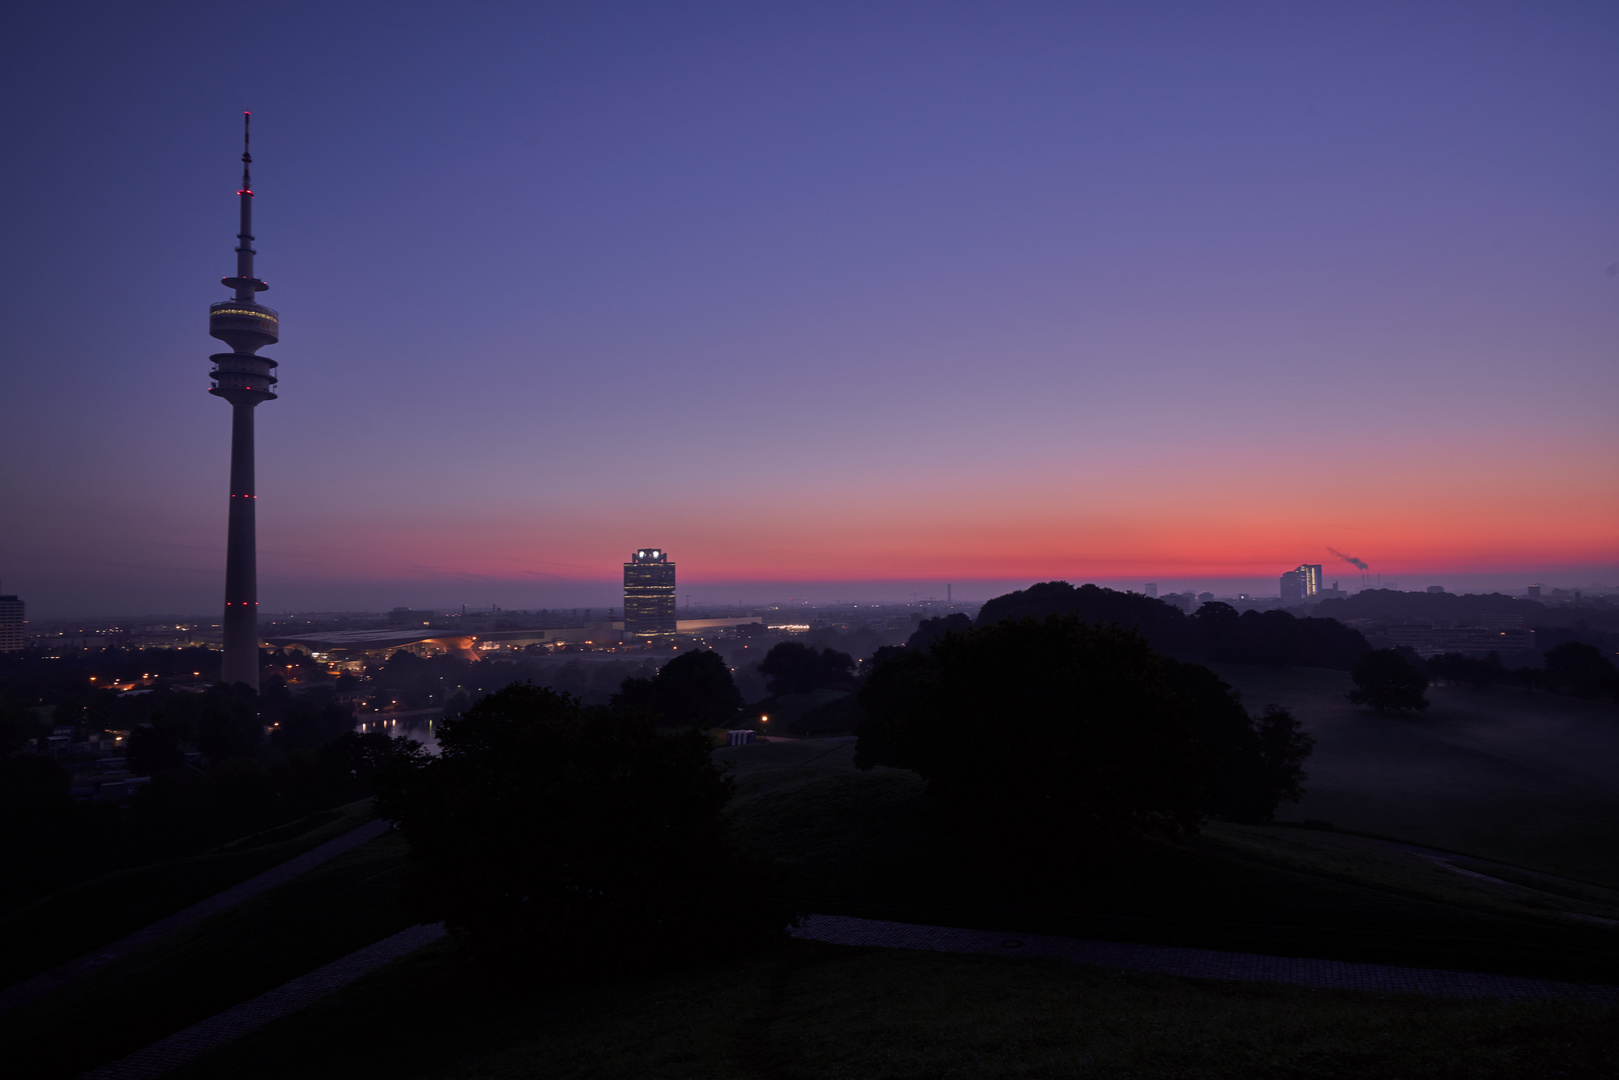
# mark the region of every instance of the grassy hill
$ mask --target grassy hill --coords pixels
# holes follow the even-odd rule
[[[1223,672],[1256,708],[1271,700],[1295,709],[1318,740],[1308,797],[1290,816],[1331,819],[1339,830],[1215,824],[1184,842],[1147,841],[1066,866],[1017,864],[965,847],[936,827],[919,779],[903,770],[856,771],[848,740],[781,741],[715,751],[736,770],[736,825],[745,843],[783,863],[790,892],[808,909],[917,921],[1619,982],[1619,910],[1613,832],[1619,711],[1519,691],[1437,688],[1434,708],[1419,718],[1382,717],[1343,705],[1341,672],[1231,668]],[[491,984],[461,963],[452,943],[433,947],[176,1074],[181,1077],[849,1076],[1424,1077],[1609,1076],[1619,1053],[1619,1008],[1384,998],[1290,987],[1210,983],[1018,960],[843,949],[802,942],[723,966],[591,985]],[[0,1021],[9,1062],[27,1076],[73,1076],[384,936],[407,922],[394,891],[404,852],[388,835]],[[196,863],[132,883],[140,912],[175,904],[228,864]],[[88,905],[116,909],[118,882],[35,907],[33,924],[60,935]],[[1346,828],[1464,853],[1440,860]],[[29,925],[11,923],[7,944],[24,940]]]

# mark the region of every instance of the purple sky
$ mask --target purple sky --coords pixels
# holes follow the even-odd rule
[[[222,595],[228,407],[207,395],[206,312],[232,262],[240,110],[253,109],[258,268],[283,319],[282,398],[258,409],[261,600],[265,610],[472,604],[530,607],[615,604],[617,566],[636,546],[667,546],[698,603],[783,597],[983,596],[1045,578],[1274,591],[1276,573],[1339,548],[1407,586],[1495,587],[1619,580],[1619,9],[1611,4],[404,4],[66,4],[14,12],[3,42],[4,217],[0,579],[39,615],[213,610]]]

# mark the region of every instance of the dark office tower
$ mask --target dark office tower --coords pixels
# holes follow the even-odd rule
[[[248,130],[249,114],[244,114],[243,182],[239,193],[240,215],[235,276],[221,279],[223,285],[235,291],[232,299],[210,305],[210,335],[226,343],[233,351],[211,355],[213,385],[209,392],[228,401],[233,408],[223,641],[222,679],[226,684],[245,683],[256,690],[259,686],[256,575],[256,541],[254,463],[254,408],[262,402],[274,399],[276,361],[255,355],[258,349],[278,342],[279,324],[277,312],[255,302],[256,294],[269,286],[254,275],[251,220],[252,200]]]
[[[1319,564],[1302,564],[1295,569],[1284,573],[1280,576],[1280,596],[1285,601],[1304,601],[1316,599],[1321,589],[1323,567]]]
[[[26,643],[25,630],[25,604],[15,595],[0,595],[0,652],[18,651],[24,648]]]
[[[661,549],[640,549],[635,552],[631,561],[624,563],[624,605],[626,634],[646,637],[675,634],[677,628],[675,563],[668,561],[667,552]]]

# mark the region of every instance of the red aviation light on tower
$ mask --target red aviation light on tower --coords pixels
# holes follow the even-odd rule
[[[277,361],[256,355],[258,350],[279,340],[279,315],[274,310],[255,302],[256,294],[270,287],[254,274],[250,133],[250,112],[244,112],[243,174],[238,192],[240,212],[235,276],[220,279],[234,294],[233,298],[210,305],[209,334],[228,345],[232,351],[210,356],[214,364],[210,393],[229,402],[233,410],[223,638],[221,680],[227,684],[244,683],[256,691],[259,683],[256,571],[256,509],[254,451],[254,409],[262,402],[275,399]]]

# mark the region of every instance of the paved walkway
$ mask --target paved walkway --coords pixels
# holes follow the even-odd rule
[[[302,1009],[314,1001],[344,987],[375,970],[445,936],[443,923],[412,927],[358,951],[146,1047],[118,1061],[81,1075],[83,1080],[147,1080],[170,1071],[282,1017]]]
[[[828,915],[812,915],[793,933],[796,937],[836,944],[1007,956],[1034,956],[1105,967],[1134,969],[1169,975],[1207,979],[1274,982],[1377,993],[1408,993],[1448,997],[1538,1000],[1557,998],[1619,1003],[1619,986],[1593,985],[1508,976],[1177,947],[1131,944],[1016,933],[941,927]]]
[[[95,972],[139,948],[164,938],[201,919],[234,906],[249,898],[285,882],[382,834],[389,827],[386,821],[376,820],[362,825],[275,867],[83,956],[33,978],[0,991],[0,1013],[6,1012]]]

